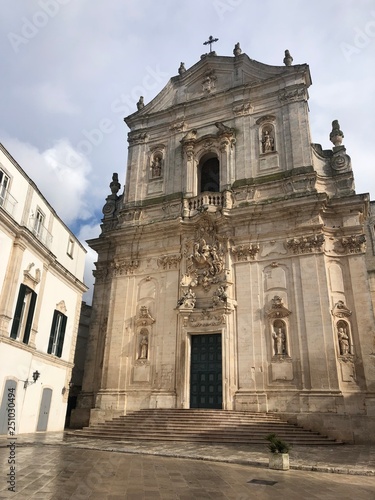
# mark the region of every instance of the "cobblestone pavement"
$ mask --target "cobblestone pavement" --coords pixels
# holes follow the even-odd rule
[[[157,499],[201,500],[206,499],[276,499],[301,500],[305,499],[375,500],[375,451],[371,446],[347,445],[308,447],[296,447],[291,450],[291,471],[269,471],[266,446],[200,445],[189,443],[158,443],[120,442],[101,440],[88,440],[56,433],[16,436],[16,493],[8,491],[9,467],[8,460],[10,451],[8,439],[0,439],[0,498],[41,499],[63,500],[68,499],[128,500]]]

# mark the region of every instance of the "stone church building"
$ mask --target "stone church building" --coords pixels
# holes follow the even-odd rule
[[[355,193],[351,160],[346,151],[338,121],[326,125],[333,147],[329,150],[311,142],[308,112],[308,89],[312,82],[308,64],[293,65],[289,51],[285,51],[284,65],[270,66],[251,59],[236,45],[231,58],[210,52],[187,70],[183,63],[161,92],[150,103],[138,102],[138,111],[127,117],[129,150],[125,187],[123,195],[117,174],[113,174],[109,195],[103,208],[102,234],[88,243],[98,254],[92,317],[83,388],[74,416],[75,424],[95,423],[142,408],[215,408],[256,412],[276,412],[292,421],[348,441],[362,442],[375,434],[375,364],[373,299],[375,286],[374,229],[375,212],[368,195]]]

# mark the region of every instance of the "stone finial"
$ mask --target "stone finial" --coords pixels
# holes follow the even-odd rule
[[[117,195],[117,194],[121,187],[121,185],[118,181],[118,175],[117,173],[113,173],[112,180],[109,186],[111,190],[112,194]]]
[[[287,48],[285,51],[285,56],[283,60],[283,61],[286,66],[291,66],[293,61],[293,57],[290,54],[289,50]]]
[[[178,69],[179,76],[180,75],[181,75],[185,73],[186,71],[185,65],[183,61],[182,63],[181,61],[180,66]]]
[[[344,133],[340,130],[340,126],[338,120],[334,120],[332,123],[332,130],[329,136],[330,141],[334,144],[335,148],[336,147],[340,146],[344,137]]]
[[[144,108],[144,97],[142,96],[140,96],[140,98],[138,102],[137,103],[137,107],[138,111]]]
[[[240,49],[240,44],[238,41],[235,45],[234,50],[233,48],[233,53],[235,57],[239,56],[242,52],[241,47]]]

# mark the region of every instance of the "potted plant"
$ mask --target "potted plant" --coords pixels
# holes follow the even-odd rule
[[[270,452],[269,461],[269,468],[279,470],[289,470],[289,455],[290,445],[278,438],[277,438],[276,434],[269,434],[266,438],[267,441],[269,441],[268,448]]]

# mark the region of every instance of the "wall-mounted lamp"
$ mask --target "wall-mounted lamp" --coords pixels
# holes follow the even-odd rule
[[[32,375],[33,381],[28,381],[28,378],[25,382],[24,380],[24,388],[25,390],[28,386],[36,383],[40,376],[40,374],[37,370],[35,371],[34,371]]]
[[[62,395],[63,395],[74,386],[74,384],[71,380],[68,385],[69,385],[69,388],[68,389],[64,386],[62,390]]]

